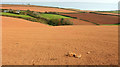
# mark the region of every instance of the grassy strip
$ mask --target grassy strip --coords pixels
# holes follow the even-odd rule
[[[40,14],[41,17],[49,19],[56,19],[67,18],[71,18],[69,17],[64,16],[53,14]]]
[[[10,17],[19,18],[27,20],[34,22],[38,22],[42,23],[47,24],[47,21],[43,20],[44,19],[39,19],[32,17],[28,15],[21,15],[9,13],[5,13],[1,12],[0,15]]]
[[[24,19],[29,21],[42,23],[47,24],[48,22],[42,19],[31,18],[27,17],[27,18],[15,16],[3,15],[1,16],[4,16],[11,17]]]
[[[76,19],[78,18],[76,17],[72,17],[67,15],[57,14],[59,15],[71,18]]]
[[[22,15],[10,13],[7,13],[1,12],[0,15],[3,15],[14,16],[25,18],[34,18],[28,15]]]

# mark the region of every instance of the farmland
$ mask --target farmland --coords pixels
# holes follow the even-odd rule
[[[120,14],[120,11],[95,11],[98,12],[102,12],[109,13],[113,13]]]
[[[101,15],[90,13],[82,13],[78,14],[60,14],[63,15],[74,17],[77,17],[77,19],[88,21],[92,23],[103,24],[118,24],[119,23],[118,20],[118,16],[113,16],[105,15]]]
[[[7,9],[4,11],[8,10],[8,13],[1,13],[4,15],[0,16],[3,22],[0,22],[2,25],[2,53],[2,64],[5,65],[55,65],[118,65],[118,23],[118,16],[107,15],[103,15],[86,12],[79,12],[79,10],[74,10],[74,11],[70,9],[69,10],[57,8],[28,5],[4,5],[3,4],[2,9]],[[81,55],[80,59],[76,57],[72,57],[65,55],[69,52],[75,53],[75,55]],[[17,11],[17,10],[21,12],[22,13],[17,14],[13,13]],[[8,9],[12,9],[14,11],[10,13]],[[73,24],[69,23],[72,22]],[[18,17],[23,17],[21,18]]]
[[[9,5],[3,4],[1,8],[0,6],[0,8],[4,9],[8,9],[21,10],[28,10],[28,9],[32,11],[43,12],[47,12],[45,11],[50,12],[61,12],[72,13],[76,13],[76,11],[74,11],[62,9],[50,7],[44,7],[40,6],[28,5]],[[18,7],[19,7],[19,8],[18,9]]]
[[[81,25],[61,26],[50,26],[39,23],[33,23],[30,21],[25,20],[23,19],[8,17],[2,17],[3,21],[2,22],[2,35],[2,43],[3,41],[2,48],[2,54],[3,58],[2,63],[5,65],[48,65],[84,65],[86,64],[91,65],[89,64],[102,65],[117,64],[118,58],[118,50],[117,45],[118,47],[118,41],[117,37],[118,33],[118,27],[116,26],[107,26],[85,25]],[[80,59],[71,57],[66,57],[65,54],[70,51],[83,55],[82,56]],[[90,55],[86,53],[90,51]],[[56,59],[54,60],[51,59]]]

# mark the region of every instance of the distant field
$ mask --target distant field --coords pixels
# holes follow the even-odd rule
[[[41,17],[49,19],[56,19],[67,18],[71,18],[69,17],[61,16],[61,15],[49,14],[41,14],[40,13]]]
[[[63,15],[74,17],[78,17],[76,18],[78,19],[91,22],[92,23],[96,23],[101,25],[102,24],[118,24],[119,23],[118,20],[118,16],[113,16],[105,15],[101,15],[90,13],[82,13],[78,14],[60,14]]]
[[[12,16],[16,16],[26,18],[31,17],[29,18],[34,18],[28,15],[21,15],[10,13],[1,12],[0,15],[5,15]]]
[[[113,13],[120,14],[120,11],[96,11],[98,12],[102,12]]]
[[[43,12],[47,12],[45,11],[50,12],[62,12],[65,13],[63,12],[68,13],[76,13],[76,11],[69,10],[57,8],[49,7],[45,7],[32,5],[9,5],[5,4],[7,5],[3,4],[2,5],[0,8],[4,9],[8,9],[21,10],[28,10],[29,9],[31,11]],[[19,8],[18,9],[18,7],[19,7]]]

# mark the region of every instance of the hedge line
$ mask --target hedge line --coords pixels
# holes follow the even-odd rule
[[[34,22],[38,22],[47,24],[47,22],[41,19],[31,18],[27,17],[29,18],[27,18],[16,16],[5,15],[1,15],[4,16],[11,17],[24,19],[27,20]]]
[[[5,15],[2,16],[14,17],[17,18],[21,18],[27,20],[35,22],[39,22],[47,24],[54,26],[65,25],[72,25],[72,21],[71,23],[68,19],[67,21],[62,18],[63,19],[50,19],[44,18],[39,15],[42,13],[28,10],[26,11],[24,11],[26,10],[22,11],[18,14],[23,15],[28,15],[32,17],[35,17],[33,18],[27,18],[15,16]],[[8,13],[15,13],[15,10],[12,11]],[[8,10],[12,10],[10,9],[4,9],[1,11]],[[51,13],[51,12],[50,11],[50,13]],[[54,14],[55,14],[55,13],[54,12]],[[59,20],[60,20],[60,21],[59,22]]]

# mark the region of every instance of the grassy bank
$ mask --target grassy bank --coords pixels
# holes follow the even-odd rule
[[[65,18],[69,18],[71,17],[60,16],[62,15],[50,14],[41,14],[40,16],[44,18],[51,19],[58,19]]]
[[[10,13],[1,12],[0,15],[3,15],[14,16],[25,18],[34,18],[28,15],[22,15]]]

